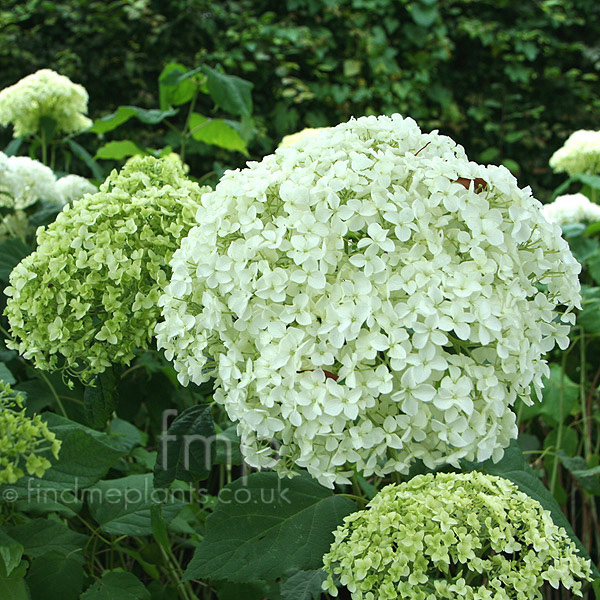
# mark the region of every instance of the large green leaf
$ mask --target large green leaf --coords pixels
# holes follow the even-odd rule
[[[252,111],[252,104],[251,91],[254,84],[238,77],[221,73],[209,67],[205,67],[205,71],[207,75],[207,87],[212,98],[219,107],[228,112],[235,115],[249,115]]]
[[[3,564],[6,574],[9,575],[20,565],[24,549],[22,544],[18,540],[11,536],[5,530],[0,530],[0,564]]]
[[[154,470],[154,484],[158,487],[166,487],[176,479],[191,482],[206,479],[210,471],[213,461],[213,456],[216,452],[216,438],[210,404],[201,404],[187,409],[177,417],[169,427],[159,444],[156,464]]]
[[[209,119],[197,113],[194,113],[190,116],[188,125],[193,138],[204,143],[218,146],[228,150],[235,150],[247,155],[246,144],[238,131],[220,119]]]
[[[149,535],[153,534],[151,510],[153,505],[167,500],[162,506],[162,514],[167,524],[179,513],[185,504],[178,498],[169,494],[167,490],[155,490],[152,483],[152,473],[132,475],[124,478],[102,481],[87,490],[86,495],[91,516],[100,524],[102,530],[112,534],[123,535]]]
[[[8,530],[9,535],[23,545],[25,555],[31,558],[37,558],[47,554],[61,555],[65,556],[72,553],[81,552],[84,545],[87,541],[87,537],[68,528],[63,522],[51,519],[38,518],[32,520],[25,524],[12,526]]]
[[[132,156],[141,155],[146,155],[147,153],[135,143],[130,140],[115,140],[105,144],[98,149],[94,158],[96,159],[115,160],[121,160]]]
[[[281,582],[281,593],[283,600],[317,600],[321,599],[322,589],[321,585],[326,578],[326,573],[320,569],[319,570],[303,571],[298,571],[290,577]]]
[[[14,267],[24,258],[32,252],[32,248],[19,239],[13,238],[0,243],[0,280],[7,282],[10,274]]]
[[[64,556],[52,553],[48,553],[32,561],[31,565],[26,578],[33,599],[54,600],[78,600],[82,590],[84,577],[83,557],[79,555]]]
[[[105,571],[100,579],[89,588],[81,596],[81,600],[121,600],[150,600],[150,594],[136,576],[131,573],[120,571]]]
[[[355,504],[347,498],[334,495],[309,477],[302,475],[290,480],[281,480],[276,473],[262,472],[235,481],[221,490],[219,503],[207,520],[205,538],[197,549],[184,575],[184,580],[208,578],[242,582],[260,579],[273,579],[281,576],[291,569],[315,569],[320,567],[323,554],[327,551],[333,539],[333,532],[346,515],[356,510]]]
[[[111,415],[118,405],[117,379],[113,367],[100,374],[95,376],[91,385],[86,387],[84,394],[84,408],[87,422],[89,426],[95,429],[103,429]]]
[[[151,124],[156,124],[167,118],[177,114],[178,110],[174,109],[161,110],[155,109],[145,109],[134,106],[119,106],[117,110],[113,113],[100,118],[96,120],[90,130],[92,132],[102,134],[112,130],[134,117],[144,123]]]
[[[109,435],[98,432],[52,413],[47,413],[44,417],[49,427],[63,443],[58,459],[42,478],[34,477],[24,477],[14,484],[0,487],[0,495],[3,490],[11,489],[18,510],[40,514],[51,512],[58,512],[72,517],[81,507],[81,501],[78,497],[80,491],[99,481],[126,451],[114,445]]]
[[[31,600],[24,578],[27,568],[27,563],[24,562],[10,574],[7,574],[1,562],[0,565],[0,598],[3,600]]]

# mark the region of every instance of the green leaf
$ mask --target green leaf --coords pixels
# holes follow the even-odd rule
[[[436,6],[426,6],[419,4],[414,4],[410,10],[410,13],[415,23],[421,27],[427,28],[434,24],[438,16],[438,12]]]
[[[586,265],[589,271],[590,275],[596,284],[600,284],[600,250],[595,252],[595,253],[588,257]]]
[[[12,156],[16,155],[24,140],[23,136],[18,138],[15,138],[8,144],[4,150],[5,156]]]
[[[288,481],[280,479],[276,473],[261,472],[236,480],[221,490],[219,502],[207,520],[205,536],[184,574],[184,580],[208,578],[242,582],[258,579],[276,579],[292,569],[305,570],[320,568],[323,554],[327,551],[333,539],[333,532],[346,515],[356,510],[356,505],[347,498],[335,495],[304,474]]]
[[[25,573],[27,569],[27,563],[22,563],[20,567],[14,570],[11,574],[7,574],[2,564],[0,562],[0,598],[3,600],[31,600],[24,578]]]
[[[0,530],[0,559],[4,567],[6,574],[9,575],[20,565],[24,549],[22,544],[17,540],[11,536],[4,530]]]
[[[18,263],[32,252],[32,248],[19,239],[13,238],[0,243],[0,280],[8,282],[10,273]]]
[[[104,173],[102,169],[92,157],[86,149],[71,139],[68,139],[67,142],[72,152],[86,164],[91,171],[94,179],[101,181],[105,180]]]
[[[22,544],[24,549],[24,554],[31,558],[37,558],[47,554],[52,554],[64,556],[81,551],[88,538],[84,535],[71,530],[62,521],[39,518],[30,520],[27,524],[11,526],[8,530],[9,535]]]
[[[565,452],[559,452],[559,458],[561,462],[565,467],[577,480],[583,489],[593,495],[600,495],[600,466],[589,468],[584,458],[579,456],[573,457],[569,457]]]
[[[207,75],[207,84],[208,90],[212,98],[219,107],[228,112],[235,115],[250,115],[252,111],[252,104],[251,91],[253,87],[252,83],[238,77],[224,74],[217,71],[209,67],[204,68]]]
[[[84,409],[88,426],[96,429],[103,429],[111,415],[118,405],[117,379],[113,367],[96,376],[95,375],[92,386],[86,386],[84,394]]]
[[[175,115],[179,111],[176,109],[161,110],[157,109],[145,109],[134,106],[119,106],[115,112],[109,115],[97,119],[89,131],[100,134],[102,134],[115,129],[132,118],[135,117],[143,123],[152,124],[156,124],[167,118]]]
[[[168,552],[170,547],[167,532],[167,526],[162,513],[162,506],[159,504],[153,504],[150,511],[151,517],[151,525],[153,536],[166,552]]]
[[[170,495],[167,490],[155,490],[152,484],[152,475],[148,473],[132,475],[124,478],[102,481],[89,489],[86,493],[89,509],[92,516],[100,525],[102,530],[112,534],[121,535],[153,535],[151,513],[151,505],[168,500],[163,505],[163,513],[165,521],[169,523],[183,507],[184,503]]]
[[[27,583],[31,592],[32,598],[48,600],[78,600],[83,587],[84,572],[83,567],[83,557],[78,555],[65,556],[48,553],[32,561],[31,565],[26,577]]]
[[[593,223],[588,226],[585,232],[585,235],[588,236],[598,232],[600,232],[600,222],[595,222],[597,223]]]
[[[108,142],[98,149],[94,158],[96,159],[117,160],[121,160],[128,157],[139,155],[146,155],[147,153],[131,140],[121,140]]]
[[[278,585],[274,582],[254,581],[242,583],[236,583],[220,581],[218,582],[212,582],[216,592],[218,600],[262,600],[266,598],[270,600],[278,600],[280,596],[277,589]]]
[[[188,125],[192,136],[195,140],[220,147],[229,150],[235,150],[247,155],[247,149],[244,140],[238,132],[224,121],[220,119],[209,119],[197,113],[193,113],[190,117]]]
[[[72,516],[81,508],[81,501],[78,497],[78,491],[90,486],[102,478],[120,457],[126,452],[115,447],[108,435],[93,430],[55,414],[46,412],[44,419],[52,431],[63,441],[59,458],[45,474],[43,478],[33,477],[24,477],[14,484],[0,487],[0,491],[11,488],[16,496],[15,509],[36,514],[55,512]]]
[[[175,419],[159,443],[158,453],[154,473],[154,486],[159,487],[167,487],[176,479],[191,482],[206,479],[210,471],[213,461],[213,454],[217,453],[213,449],[216,444],[216,438],[210,405],[202,404],[188,408]]]
[[[0,362],[0,381],[6,384],[13,385],[16,383],[16,379],[8,368],[4,363]]]
[[[81,596],[81,600],[114,600],[118,598],[120,600],[150,600],[150,594],[136,576],[131,573],[120,571],[105,571],[100,579],[89,588]]]
[[[283,600],[320,600],[322,591],[321,585],[326,578],[326,573],[320,569],[319,570],[303,571],[299,571],[281,583],[281,593]]]
[[[184,104],[192,99],[197,88],[196,84],[191,78],[201,71],[202,67],[188,71],[185,66],[179,63],[172,62],[166,65],[159,77],[159,98],[161,111],[165,111],[172,106],[176,106]]]

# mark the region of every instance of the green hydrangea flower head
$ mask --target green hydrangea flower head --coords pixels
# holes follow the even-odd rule
[[[36,134],[41,128],[40,120],[45,117],[52,119],[56,122],[56,131],[68,133],[79,131],[89,126],[92,122],[87,116],[88,94],[84,87],[74,83],[67,77],[59,74],[49,69],[43,69],[25,77],[15,84],[0,91],[0,124],[6,126],[11,123],[14,127],[13,137],[19,137]]]
[[[324,556],[324,567],[329,576],[322,586],[333,596],[337,595],[334,576],[351,592],[353,600],[455,600],[529,600],[542,597],[541,588],[546,581],[556,589],[560,584],[581,597],[582,580],[591,580],[590,562],[578,555],[578,550],[565,531],[554,524],[550,514],[535,500],[523,493],[511,482],[502,478],[474,472],[465,474],[447,473],[420,475],[403,484],[386,486],[371,502],[369,508],[349,515],[337,530],[329,553]]]
[[[40,415],[36,415],[32,418],[26,417],[23,405],[23,395],[15,394],[9,385],[0,380],[0,484],[12,484],[25,475],[25,471],[30,475],[41,477],[52,464],[45,455],[49,452],[57,459],[62,442],[56,438],[55,433],[50,431]]]
[[[195,215],[205,189],[185,178],[182,166],[175,161],[145,157],[131,159],[120,172],[113,171],[96,194],[89,194],[65,207],[52,224],[37,231],[37,249],[17,265],[11,274],[6,311],[13,337],[10,346],[43,370],[60,369],[85,381],[114,364],[127,364],[134,356],[135,348],[148,348],[159,314],[158,299],[170,276],[169,259],[195,222]]]

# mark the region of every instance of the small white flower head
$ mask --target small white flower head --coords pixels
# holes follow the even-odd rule
[[[146,157],[131,159],[120,172],[113,171],[97,193],[87,195],[64,208],[53,223],[37,230],[37,249],[13,269],[5,293],[8,297],[5,313],[8,319],[13,340],[7,343],[42,370],[61,370],[85,380],[114,364],[127,364],[134,356],[135,349],[149,346],[160,311],[158,300],[170,274],[168,263],[181,240],[193,225],[203,188],[186,179],[181,166],[174,161]]]
[[[279,148],[288,148],[293,146],[300,142],[301,140],[319,135],[321,132],[325,131],[330,128],[306,128],[291,135],[284,136],[279,145]]]
[[[355,470],[366,475],[406,472],[416,458],[431,467],[460,460],[498,459],[517,431],[512,405],[518,397],[529,403],[531,385],[538,393],[549,370],[543,356],[557,343],[566,348],[573,308],[580,303],[579,264],[574,260],[558,226],[547,223],[529,189],[521,190],[507,168],[469,163],[463,149],[446,136],[422,133],[413,120],[395,115],[354,119],[249,165],[246,169],[226,172],[215,191],[204,196],[196,217],[199,225],[190,231],[171,261],[172,279],[160,301],[164,315],[156,330],[158,344],[173,362],[181,384],[216,378],[215,398],[238,426],[245,458],[254,467],[273,467],[281,474],[290,473],[294,465],[305,468],[325,486],[347,482]]]
[[[596,174],[600,173],[600,131],[580,130],[571,134],[563,146],[554,153],[549,162],[553,170],[558,173],[565,172],[571,176],[582,174]]]
[[[600,206],[590,201],[584,194],[578,193],[574,194],[558,196],[552,203],[547,204],[542,207],[542,212],[547,221],[561,225],[568,223],[589,222],[600,221]]]
[[[57,187],[56,177],[50,168],[38,161],[25,156],[13,156],[7,157],[3,154],[0,158],[0,206],[11,208],[18,210],[26,208],[41,200],[56,203],[60,203],[61,195]]]
[[[583,558],[564,530],[553,523],[550,512],[506,479],[474,472],[466,474],[445,473],[420,475],[403,484],[386,486],[370,503],[368,509],[348,515],[337,529],[329,553],[324,556],[324,569],[330,575],[322,586],[333,596],[337,596],[334,575],[350,592],[353,600],[422,600],[467,598],[473,600],[529,600],[542,598],[542,585],[547,582],[556,589],[561,585],[581,597],[582,581],[591,581],[590,561]]]
[[[56,124],[56,131],[68,133],[79,131],[89,126],[92,122],[87,116],[88,94],[84,87],[74,83],[67,77],[59,74],[49,69],[43,69],[25,77],[15,84],[0,91],[0,124],[4,126],[12,124],[14,128],[14,137],[19,137],[36,134],[41,128],[40,120],[44,117],[52,118]]]
[[[65,204],[72,203],[80,199],[86,194],[94,194],[99,190],[92,182],[85,178],[80,176],[71,174],[60,178],[57,182],[57,189],[61,199],[60,204]]]

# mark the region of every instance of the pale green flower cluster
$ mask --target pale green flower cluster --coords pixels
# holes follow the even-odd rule
[[[181,384],[200,384],[215,375],[215,399],[238,425],[244,458],[252,467],[276,469],[282,475],[293,474],[296,465],[305,469],[325,486],[348,482],[354,472],[382,476],[392,472],[407,473],[413,460],[420,459],[430,468],[461,460],[498,460],[517,431],[513,405],[517,397],[530,404],[533,389],[540,398],[543,376],[549,373],[544,355],[556,345],[566,349],[574,306],[580,306],[579,266],[556,224],[548,224],[529,188],[521,189],[507,168],[474,164],[454,141],[435,132],[424,134],[413,120],[397,115],[354,119],[306,138],[240,170],[226,172],[213,192],[204,196],[193,228],[171,260],[172,278],[160,300],[164,318],[156,327],[157,343],[173,363]]]
[[[58,458],[61,442],[42,420],[40,415],[36,415],[32,418],[26,417],[23,405],[23,395],[15,394],[9,385],[0,380],[0,484],[12,484],[25,475],[25,471],[30,475],[43,476],[46,470],[51,467],[51,463],[44,455],[51,451],[54,458]]]
[[[56,131],[68,133],[79,131],[89,126],[92,122],[87,116],[88,94],[84,87],[74,83],[67,77],[48,69],[42,69],[22,79],[14,85],[0,91],[0,125],[14,124],[14,137],[19,137],[36,134],[41,128],[40,120],[45,117],[54,120],[56,124]]]
[[[337,596],[334,575],[351,592],[353,600],[456,600],[529,600],[542,597],[541,588],[546,581],[555,589],[562,585],[576,595],[581,595],[582,580],[591,580],[590,562],[579,556],[577,549],[564,530],[553,523],[551,516],[538,502],[520,491],[513,483],[502,478],[475,472],[466,474],[444,473],[420,475],[403,484],[386,486],[371,502],[368,509],[351,514],[337,530],[329,553],[324,556],[324,567],[329,576],[323,586],[332,596]]]
[[[571,134],[563,146],[554,153],[550,159],[549,164],[555,172],[565,172],[571,176],[582,174],[596,174],[600,173],[600,131],[580,130]]]
[[[204,189],[185,178],[181,164],[175,161],[144,157],[131,159],[119,173],[114,170],[96,194],[88,195],[63,209],[55,221],[45,229],[37,230],[37,250],[18,264],[11,274],[6,312],[14,339],[9,345],[40,368],[47,370],[63,369],[85,380],[114,364],[126,364],[133,358],[135,348],[148,348],[159,313],[158,299],[171,274],[167,263],[192,225]]]

